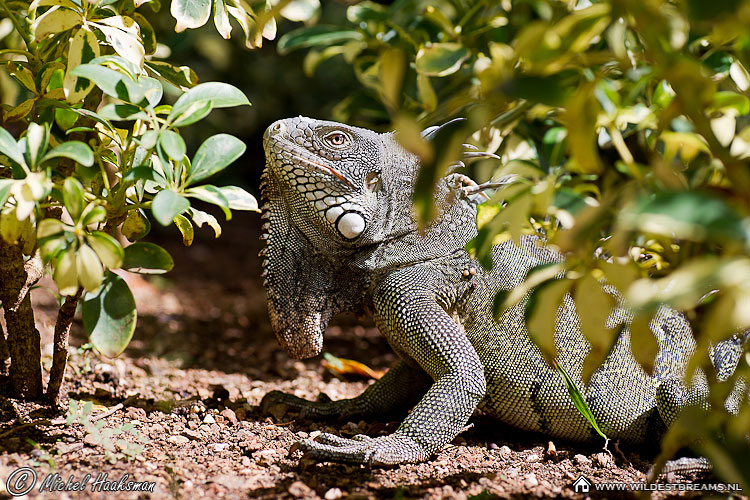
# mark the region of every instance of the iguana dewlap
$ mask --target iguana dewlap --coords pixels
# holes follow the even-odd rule
[[[463,248],[476,234],[476,200],[466,196],[455,174],[438,182],[436,200],[441,215],[424,231],[419,231],[413,217],[411,200],[420,160],[402,148],[391,133],[382,134],[337,123],[300,117],[277,121],[267,129],[264,139],[267,162],[263,177],[265,259],[263,272],[271,321],[276,336],[292,357],[316,356],[322,349],[324,331],[332,315],[346,311],[368,311],[402,360],[361,395],[350,400],[311,402],[274,391],[264,398],[263,407],[279,402],[301,409],[310,417],[344,416],[357,417],[414,407],[393,435],[375,438],[364,436],[347,439],[328,434],[300,442],[301,449],[314,459],[377,464],[392,464],[426,460],[463,430],[476,407],[513,426],[562,438],[587,441],[597,435],[573,404],[559,372],[549,367],[527,335],[522,303],[512,308],[496,322],[491,315],[495,293],[518,286],[533,266],[561,260],[561,256],[530,235],[517,244],[509,241],[494,247],[492,272],[486,272]],[[573,301],[567,296],[558,313],[556,336],[559,364],[566,369],[583,393],[601,429],[611,438],[637,443],[656,439],[686,405],[700,403],[708,393],[705,377],[698,373],[692,386],[685,385],[685,369],[696,343],[684,316],[662,307],[650,325],[660,345],[653,377],[646,374],[632,356],[627,328],[585,389],[581,376],[583,361],[590,348],[579,329]],[[725,344],[718,371],[733,371],[742,350],[740,341]],[[628,311],[616,309],[609,319],[610,326],[629,323]]]

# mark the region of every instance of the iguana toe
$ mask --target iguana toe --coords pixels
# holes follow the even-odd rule
[[[305,457],[321,462],[328,461],[384,466],[423,461],[430,456],[418,443],[406,436],[395,433],[390,435],[373,438],[361,434],[351,439],[325,433],[318,436],[315,440],[305,439],[299,442],[299,449],[304,452]]]

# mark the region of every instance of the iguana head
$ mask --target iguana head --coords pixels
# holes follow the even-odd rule
[[[379,133],[334,122],[299,117],[276,121],[265,131],[264,142],[267,163],[263,176],[262,189],[267,246],[264,250],[264,275],[272,326],[280,342],[293,357],[315,356],[322,348],[322,336],[330,318],[339,311],[362,308],[366,275],[357,270],[382,270],[447,255],[463,247],[476,233],[475,203],[458,195],[459,191],[448,177],[436,186],[436,199],[441,214],[426,231],[418,231],[412,212],[412,196],[420,165],[418,157],[406,151],[391,133]],[[433,127],[424,133],[428,139],[435,133]]]
[[[408,206],[408,193],[404,193],[417,169],[417,159],[402,149],[390,134],[379,134],[369,130],[326,121],[298,117],[277,121],[267,129],[264,139],[268,174],[274,178],[288,207],[293,211],[296,224],[321,252],[333,254],[377,242],[388,236],[384,223],[390,219],[388,211],[394,204],[392,193],[401,187],[404,200]],[[397,166],[388,161],[398,155]]]

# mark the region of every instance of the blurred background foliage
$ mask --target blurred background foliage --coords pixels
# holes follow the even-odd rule
[[[502,162],[477,161],[465,169],[478,182],[494,181],[503,184],[479,210],[480,233],[469,249],[487,266],[492,244],[527,233],[541,234],[569,257],[564,270],[534,269],[522,289],[546,307],[529,308],[530,334],[548,357],[554,356],[552,319],[562,296],[571,292],[578,307],[584,333],[593,346],[580,385],[608,353],[619,332],[605,322],[615,302],[597,286],[601,278],[618,287],[634,314],[631,326],[633,353],[646,371],[651,371],[657,345],[647,326],[658,307],[666,304],[684,312],[694,327],[698,347],[688,373],[701,366],[710,376],[712,408],[687,411],[666,437],[660,461],[687,444],[712,459],[722,480],[750,485],[749,447],[750,405],[741,405],[738,416],[726,410],[723,402],[733,389],[746,401],[750,362],[747,346],[733,376],[717,376],[710,362],[715,344],[750,328],[750,30],[749,0],[618,0],[594,2],[587,0],[399,0],[389,3],[309,0],[291,19],[279,19],[275,40],[249,51],[239,29],[226,41],[210,26],[174,33],[174,21],[167,8],[149,17],[160,43],[157,53],[175,65],[188,64],[203,81],[226,81],[244,90],[254,107],[217,110],[198,127],[183,132],[189,150],[220,129],[243,139],[249,145],[242,166],[223,173],[255,193],[262,164],[261,136],[265,127],[277,118],[300,115],[334,119],[381,130],[395,129],[403,146],[422,157],[423,165],[414,204],[423,221],[433,216],[432,187],[459,156],[464,141],[501,156]],[[456,117],[467,118],[433,151],[417,132]],[[3,103],[19,103],[23,92],[0,71]],[[496,298],[498,315],[523,295],[518,293]],[[0,44],[10,30],[1,21]]]

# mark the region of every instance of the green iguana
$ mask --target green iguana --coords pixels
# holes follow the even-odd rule
[[[275,390],[264,397],[262,408],[281,403],[300,410],[308,417],[358,417],[414,407],[393,434],[375,438],[362,435],[349,439],[326,433],[300,442],[300,449],[314,460],[386,465],[426,460],[460,433],[477,407],[507,424],[555,437],[585,441],[598,436],[572,402],[560,373],[548,365],[527,334],[522,303],[512,307],[496,322],[491,311],[497,291],[515,288],[535,265],[562,261],[562,256],[531,235],[523,238],[519,246],[510,240],[494,247],[492,272],[485,271],[465,250],[465,244],[477,234],[476,207],[480,200],[467,177],[451,173],[437,184],[435,201],[441,213],[425,231],[419,231],[412,213],[412,194],[420,165],[418,158],[401,147],[392,133],[382,134],[337,123],[300,117],[277,121],[268,128],[263,139],[267,159],[262,184],[265,247],[263,273],[271,322],[277,338],[293,358],[316,356],[322,349],[324,332],[332,315],[346,311],[367,311],[402,360],[359,396],[348,400],[310,402]],[[626,325],[617,343],[585,388],[581,377],[583,362],[590,348],[579,328],[573,299],[566,297],[558,312],[556,331],[557,362],[568,372],[582,392],[602,431],[611,438],[636,443],[656,439],[686,405],[702,403],[707,393],[706,377],[700,372],[690,387],[684,382],[687,363],[696,346],[688,322],[680,313],[662,306],[650,325],[659,345],[653,377],[646,374],[630,353],[629,311],[618,307],[609,318],[609,326]],[[725,376],[734,371],[744,346],[738,336],[712,350],[717,371]],[[428,140],[435,136],[436,126],[422,134]]]

